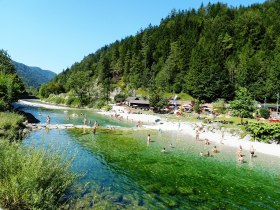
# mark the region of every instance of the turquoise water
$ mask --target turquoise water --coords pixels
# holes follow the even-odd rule
[[[196,142],[189,137],[185,137],[179,132],[160,133],[156,131],[140,131],[128,132],[124,135],[116,134],[97,133],[97,135],[70,132],[66,130],[40,130],[31,133],[24,141],[24,145],[39,148],[51,147],[55,149],[66,150],[67,157],[74,157],[71,169],[84,175],[77,182],[82,183],[90,182],[88,189],[84,194],[96,191],[101,194],[101,198],[111,203],[114,207],[119,209],[123,208],[166,209],[172,208],[183,209],[274,209],[279,209],[280,186],[279,175],[280,169],[279,158],[260,154],[250,163],[248,158],[246,164],[240,165],[236,163],[235,149],[220,145],[221,153],[216,155],[212,158],[199,158],[199,152],[211,150],[213,145],[207,147],[201,142]],[[83,124],[83,117],[81,113],[86,114],[89,119],[97,120],[102,128],[107,126],[134,127],[128,123],[116,121],[84,110],[69,110],[65,112],[61,110],[50,110],[25,106],[23,110],[31,113],[44,122],[49,114],[52,119],[52,123],[66,123]],[[148,147],[146,141],[149,132],[153,141]],[[160,151],[165,146],[167,151],[164,155]],[[67,119],[74,113],[79,117]]]

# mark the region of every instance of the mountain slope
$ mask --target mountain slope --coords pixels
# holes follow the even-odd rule
[[[14,66],[15,64],[16,70],[16,71],[19,76],[28,87],[32,86],[35,87],[40,87],[41,85],[46,83],[56,76],[57,75],[53,72],[48,70],[44,70],[38,67],[31,67],[24,64],[13,61]]]
[[[96,83],[102,91],[101,98],[108,100],[109,92],[116,87],[120,88],[124,94],[128,93],[132,90],[146,90],[153,94],[161,91],[168,93],[185,93],[197,99],[209,102],[222,98],[231,101],[234,97],[234,92],[240,87],[246,87],[255,99],[261,101],[275,101],[280,90],[280,18],[280,0],[271,0],[261,4],[255,4],[249,7],[232,8],[222,3],[203,5],[197,10],[172,11],[167,17],[162,20],[159,26],[149,26],[145,29],[140,31],[134,36],[130,36],[106,46],[87,56],[80,62],[76,62],[68,69],[57,76],[45,89],[48,94],[61,92],[64,88],[66,92],[74,91],[84,103],[94,103],[98,94],[94,93]]]

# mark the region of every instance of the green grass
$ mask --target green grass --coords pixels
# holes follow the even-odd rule
[[[215,158],[205,158],[193,153],[192,148],[186,148],[186,151],[178,150],[173,152],[161,153],[161,148],[159,144],[153,142],[148,148],[145,140],[140,141],[138,136],[141,133],[134,133],[132,136],[120,131],[100,130],[97,141],[91,141],[92,137],[88,135],[82,135],[81,131],[77,130],[73,130],[80,142],[95,153],[102,156],[112,166],[132,178],[143,191],[150,197],[156,200],[158,208],[163,209],[168,208],[191,209],[259,209],[264,207],[277,209],[280,205],[278,200],[279,196],[278,179],[274,176],[262,171],[252,170],[246,166],[242,166],[238,165],[234,162],[225,162],[219,161]]]
[[[13,113],[8,113],[0,112],[0,143],[2,138],[3,139],[10,141],[10,142],[19,140],[22,136],[22,132],[21,132],[23,128],[23,124],[22,123],[24,120],[23,116]]]

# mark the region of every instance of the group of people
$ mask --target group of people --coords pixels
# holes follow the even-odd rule
[[[95,120],[92,126],[92,131],[95,136],[97,128],[99,126],[98,122]],[[91,126],[91,120],[88,120],[85,114],[84,118],[83,123],[84,121],[84,126],[86,126],[87,125],[87,121],[88,122],[88,126]]]
[[[242,153],[243,150],[241,145],[240,145],[237,152],[237,159],[239,163],[244,163],[244,156]],[[255,149],[252,144],[249,149],[250,157],[251,158],[255,157]],[[195,138],[198,142],[199,140],[199,134],[202,129],[200,128],[202,127],[197,127],[195,131]],[[200,156],[212,157],[214,155],[212,155],[209,150],[207,153],[200,152]],[[220,143],[223,144],[223,142],[222,142],[224,138],[225,133],[225,129],[223,127],[221,130],[221,138]],[[212,150],[213,153],[218,153],[220,152],[217,147],[218,146],[214,146]],[[210,142],[208,138],[205,138],[205,145],[210,145]]]
[[[200,156],[213,157],[213,154],[210,153],[210,151],[205,152],[207,153],[200,152]],[[213,153],[219,153],[220,151],[217,147],[216,145],[215,145],[212,150]],[[206,138],[205,139],[205,145],[210,145],[210,141]]]
[[[152,135],[148,134],[147,139],[147,145],[148,147],[151,141],[151,136]],[[164,146],[163,149],[161,151],[162,153],[166,152],[166,148]],[[170,144],[170,147],[173,148],[172,144]]]
[[[237,159],[239,163],[244,163],[244,156],[246,156],[242,154],[243,149],[241,145],[240,145],[237,151]],[[255,157],[255,151],[256,151],[254,147],[253,146],[252,144],[249,149],[250,157],[250,159],[254,157]]]

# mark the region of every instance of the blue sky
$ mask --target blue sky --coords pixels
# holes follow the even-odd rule
[[[75,62],[79,62],[85,56],[94,52],[101,47],[130,35],[134,35],[142,28],[146,28],[150,23],[153,25],[159,25],[161,19],[166,17],[172,9],[188,9],[193,8],[197,9],[202,3],[206,4],[210,1],[194,0],[93,0],[0,0],[0,49],[7,50],[13,60],[32,66],[36,66],[53,71],[58,73],[70,66]],[[248,5],[255,3],[261,3],[265,0],[221,0],[221,2],[226,3],[231,6]],[[211,4],[219,1],[210,0]]]

